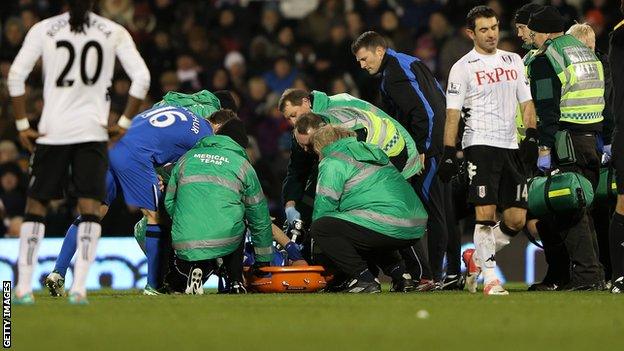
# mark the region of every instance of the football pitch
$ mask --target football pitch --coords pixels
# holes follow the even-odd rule
[[[624,300],[622,295],[613,295],[606,292],[569,292],[527,293],[523,284],[508,284],[511,295],[489,297],[464,291],[397,294],[386,292],[374,295],[326,294],[268,294],[187,296],[183,295],[142,296],[138,290],[126,291],[101,290],[89,293],[90,304],[86,306],[69,306],[67,300],[49,297],[40,291],[34,306],[12,306],[12,349],[19,350],[248,350],[499,350],[621,350],[624,343]]]

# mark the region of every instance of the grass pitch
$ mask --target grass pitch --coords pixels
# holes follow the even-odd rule
[[[210,294],[202,296],[142,296],[139,291],[96,291],[89,294],[90,306],[70,306],[67,300],[49,297],[42,292],[36,295],[37,303],[33,306],[12,306],[13,349],[19,350],[212,350],[443,350],[622,350],[624,343],[624,296],[604,292],[544,293],[527,293],[523,284],[509,284],[511,296],[491,297],[465,292],[442,292],[398,294],[384,292],[376,295],[318,294],[287,294],[233,296]]]

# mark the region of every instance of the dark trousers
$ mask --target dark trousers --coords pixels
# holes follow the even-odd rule
[[[438,165],[438,161],[436,157],[430,157],[425,159],[425,169],[423,173],[412,178],[412,184],[416,193],[424,204],[428,214],[427,230],[426,239],[427,251],[424,250],[425,241],[423,240],[410,250],[412,254],[406,251],[401,252],[405,260],[409,272],[417,279],[418,268],[421,268],[422,278],[429,279],[441,280],[442,276],[444,255],[447,249],[448,238],[447,219],[447,213],[445,209],[445,204],[450,201],[451,191],[449,185],[441,182],[437,176]],[[419,262],[416,262],[414,256],[420,258]]]
[[[598,259],[599,255],[598,243],[593,223],[586,209],[579,213],[568,216],[558,216],[545,218],[548,226],[557,230],[564,243],[569,256],[570,264],[570,284],[594,284],[605,278]],[[560,166],[560,170],[564,172],[568,171],[581,173],[590,181],[595,189],[599,179],[600,159],[596,149],[596,137],[594,133],[580,133],[576,132],[571,134],[573,145],[577,160],[576,164]]]
[[[311,229],[311,235],[326,257],[341,271],[350,277],[355,277],[368,268],[368,262],[374,262],[381,267],[385,274],[399,277],[404,271],[404,265],[397,251],[414,244],[416,240],[403,240],[384,235],[356,224],[341,219],[330,217],[322,217],[313,222]]]
[[[167,284],[170,290],[183,293],[190,281],[192,271],[197,268],[202,269],[202,280],[204,284],[211,275],[217,272],[220,268],[217,259],[213,259],[194,261],[190,261],[184,260],[176,256],[172,262],[168,273],[166,277]],[[222,258],[223,273],[227,282],[237,281],[242,283],[243,279],[243,259],[244,237],[241,242],[235,250]]]

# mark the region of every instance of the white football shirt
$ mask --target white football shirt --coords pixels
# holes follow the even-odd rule
[[[8,78],[8,88],[11,96],[20,96],[25,94],[25,81],[38,59],[42,57],[44,81],[44,106],[38,129],[42,136],[37,139],[37,144],[62,145],[108,140],[107,130],[110,104],[108,90],[111,86],[116,56],[132,81],[129,95],[141,99],[145,98],[150,82],[150,74],[131,37],[127,30],[117,23],[93,13],[89,13],[89,24],[84,33],[74,33],[70,29],[68,12],[38,22],[30,29],[18,54],[11,66]]]
[[[449,75],[446,98],[447,108],[461,110],[465,108],[470,109],[469,115],[465,120],[465,127],[462,142],[463,148],[475,145],[485,145],[509,149],[518,149],[517,130],[515,120],[518,104],[531,100],[530,86],[525,74],[523,63],[519,55],[499,49],[494,55],[479,54],[474,48],[454,64]]]

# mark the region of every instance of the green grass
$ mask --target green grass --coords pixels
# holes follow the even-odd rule
[[[70,306],[65,299],[57,299],[41,294],[36,295],[37,303],[33,306],[14,306],[12,312],[13,348],[17,350],[130,350],[372,350],[593,350],[622,350],[624,339],[624,296],[604,292],[546,293],[526,293],[524,285],[509,285],[512,295],[505,297],[490,297],[464,292],[448,292],[364,295],[324,294],[290,295],[285,294],[233,296],[210,294],[202,296],[141,296],[138,291],[101,291],[89,293],[89,306]],[[426,320],[416,317],[419,310],[426,310],[430,314]]]

